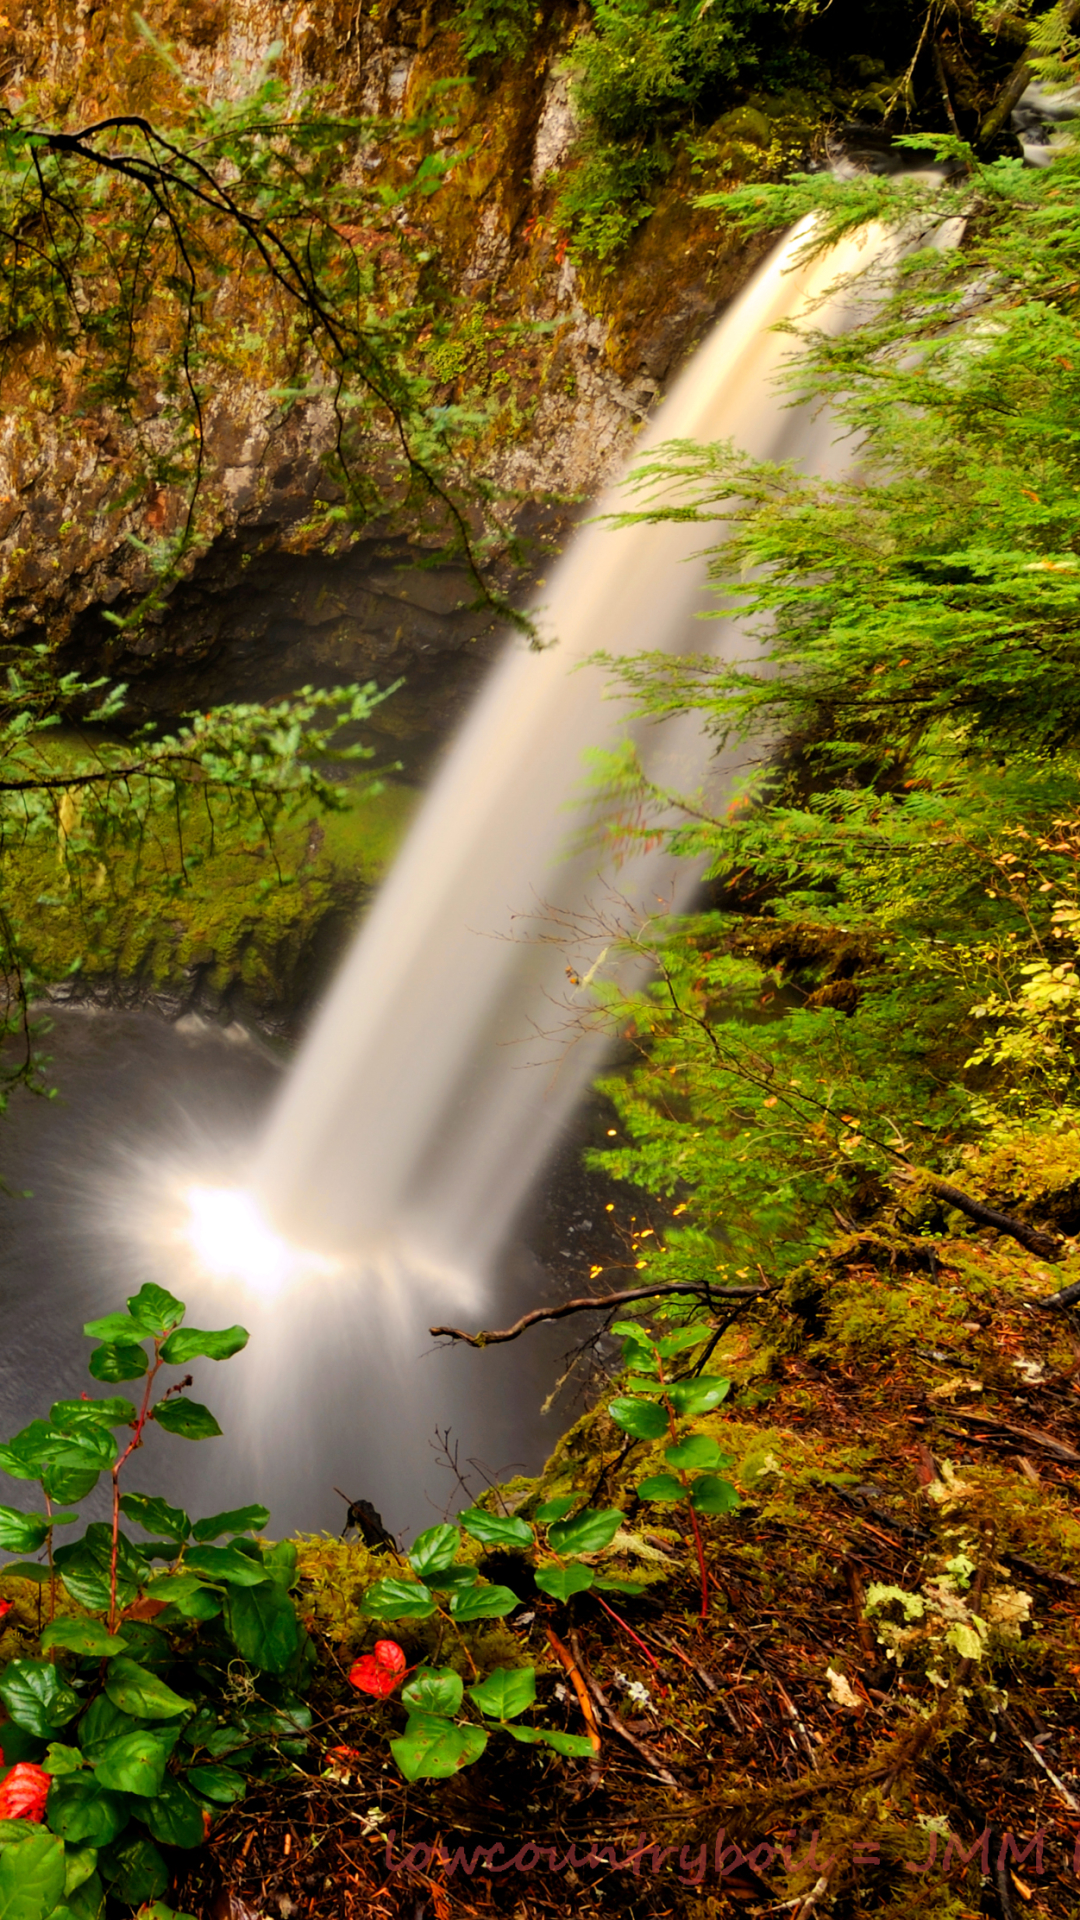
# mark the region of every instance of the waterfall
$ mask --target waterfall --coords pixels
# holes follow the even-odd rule
[[[590,805],[583,797],[584,755],[626,737],[625,713],[590,655],[706,649],[731,659],[750,650],[736,619],[695,620],[709,605],[700,527],[675,522],[618,529],[586,524],[539,591],[533,610],[544,647],[511,638],[438,773],[409,836],[320,1008],[273,1111],[253,1172],[251,1188],[274,1228],[293,1243],[384,1274],[436,1279],[441,1292],[483,1298],[483,1280],[571,1110],[602,1064],[606,1040],[582,1019],[589,991],[571,983],[609,965],[610,925],[686,904],[697,880],[661,849],[637,853],[618,868],[572,843]],[[833,283],[873,261],[887,242],[864,232],[810,264],[798,262],[805,226],[776,248],[720,320],[641,435],[635,458],[666,441],[730,439],[753,456],[837,476],[853,457],[824,408],[793,406],[775,382],[791,343],[772,329],[813,309],[815,326],[840,332],[866,310]],[[695,717],[635,724],[631,731],[647,773],[665,788],[722,790],[734,768],[717,760]],[[595,505],[598,517],[625,509],[627,497],[615,486]]]

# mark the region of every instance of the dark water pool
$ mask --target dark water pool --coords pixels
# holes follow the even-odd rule
[[[87,1373],[82,1321],[118,1307],[146,1278],[168,1287],[188,1303],[191,1325],[248,1325],[252,1336],[246,1351],[227,1363],[193,1362],[193,1394],[216,1413],[225,1437],[195,1444],[153,1430],[128,1469],[128,1489],[166,1493],[195,1515],[258,1499],[271,1508],[273,1533],[341,1528],[344,1506],[335,1489],[374,1501],[391,1531],[409,1536],[464,1503],[461,1491],[439,1458],[435,1432],[448,1430],[474,1494],[492,1477],[538,1468],[577,1409],[569,1393],[546,1418],[539,1408],[584,1326],[577,1319],[495,1349],[436,1348],[426,1330],[431,1323],[504,1325],[566,1286],[585,1291],[606,1195],[580,1182],[575,1141],[518,1241],[507,1251],[491,1295],[478,1312],[396,1280],[390,1287],[370,1280],[309,1281],[275,1300],[255,1299],[238,1286],[197,1277],[177,1233],[186,1183],[240,1180],[284,1064],[242,1030],[166,1021],[146,1011],[56,1011],[47,1041],[55,1100],[17,1091],[0,1129],[0,1173],[9,1190],[0,1196],[0,1435],[6,1437],[61,1397],[102,1391]],[[0,1503],[33,1506],[34,1487],[0,1478]],[[104,1487],[82,1505],[84,1518],[104,1514]]]

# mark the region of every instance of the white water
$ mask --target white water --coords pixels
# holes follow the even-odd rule
[[[274,1228],[295,1244],[409,1281],[427,1275],[466,1296],[477,1291],[573,1105],[602,1064],[605,1039],[579,1026],[589,993],[568,986],[567,966],[583,979],[610,939],[597,920],[624,925],[689,899],[697,877],[657,850],[605,871],[595,854],[565,855],[582,820],[583,754],[626,736],[625,717],[600,668],[579,665],[595,652],[708,649],[730,658],[751,651],[736,621],[694,622],[708,604],[700,527],[671,523],[618,530],[592,524],[577,534],[533,608],[549,646],[540,652],[510,641],[432,787],[410,836],[314,1022],[272,1116],[249,1184]],[[798,232],[772,254],[715,328],[640,439],[638,456],[663,441],[731,439],[751,455],[837,476],[853,458],[825,410],[789,406],[775,381],[792,343],[769,329],[817,304],[839,278],[872,261],[884,243],[864,234],[810,266],[793,264],[802,236]],[[661,785],[689,793],[706,781],[714,805],[732,775],[691,720],[637,724],[633,733],[649,775]],[[852,295],[833,295],[814,315],[814,325],[840,332],[857,317]],[[626,508],[626,496],[612,488],[597,505],[598,515]]]

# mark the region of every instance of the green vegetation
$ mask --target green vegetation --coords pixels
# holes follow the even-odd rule
[[[1075,388],[1080,322],[1071,275],[1080,210],[1080,155],[1073,146],[1048,173],[973,159],[944,188],[867,178],[850,186],[812,176],[775,190],[744,188],[723,201],[755,227],[819,207],[818,246],[874,216],[927,239],[950,217],[967,223],[961,248],[909,250],[876,316],[840,340],[810,335],[791,381],[795,390],[828,397],[866,447],[858,478],[830,486],[786,468],[754,466],[730,446],[666,448],[636,480],[637,491],[675,490],[658,513],[701,521],[723,609],[739,607],[763,638],[760,665],[642,659],[625,676],[648,711],[700,708],[718,739],[788,743],[722,820],[688,821],[676,838],[748,905],[660,933],[660,982],[618,1013],[646,1037],[641,1071],[609,1086],[631,1141],[612,1164],[659,1194],[693,1190],[695,1210],[736,1266],[765,1258],[791,1272],[833,1229],[837,1211],[856,1218],[912,1165],[952,1174],[971,1146],[1075,1128],[1078,780],[1075,635],[1080,602],[1074,539],[1078,483]],[[650,805],[629,761],[609,765],[613,794]],[[800,1004],[748,1026],[746,1015],[791,984]]]
[[[815,213],[814,247],[879,220],[904,242],[858,325],[838,340],[806,331],[790,379],[863,443],[857,475],[832,485],[722,446],[664,448],[636,478],[628,518],[682,517],[701,527],[721,612],[739,610],[760,638],[753,664],[649,656],[620,669],[629,701],[652,715],[690,710],[759,763],[721,819],[687,799],[671,850],[710,868],[717,905],[637,936],[657,972],[632,998],[596,989],[596,1014],[637,1049],[632,1069],[608,1080],[616,1143],[593,1160],[634,1195],[623,1255],[589,1274],[611,1288],[601,1387],[537,1479],[483,1491],[396,1556],[325,1538],[269,1545],[259,1507],[198,1521],[115,1481],[147,1418],[190,1437],[213,1437],[214,1418],[185,1397],[61,1401],[0,1452],[6,1471],[42,1484],[42,1513],[0,1509],[0,1545],[40,1560],[0,1572],[6,1664],[0,1676],[0,1912],[6,1920],[102,1920],[167,1899],[191,1912],[448,1913],[473,1870],[493,1913],[696,1915],[739,1901],[841,1920],[960,1920],[977,1909],[1066,1920],[1075,1912],[1080,1437],[1074,1302],[1080,1295],[1080,548],[1080,144],[1039,173],[964,138],[991,108],[1025,23],[981,10],[961,21],[983,63],[963,69],[943,14],[911,15],[877,58],[838,54],[829,84],[884,125],[903,99],[948,170],[946,183],[812,173],[703,196],[701,206],[757,235]],[[57,677],[45,654],[11,666],[0,784],[14,1012],[32,977],[92,963],[158,981],[205,963],[260,994],[357,849],[391,838],[403,799],[361,789],[352,812],[330,771],[337,725],[363,723],[371,688],[198,717],[171,735],[117,739],[121,699]],[[705,173],[739,142],[773,172],[780,97],[749,94],[776,11],[611,3],[575,51],[582,102],[642,212],[685,136]],[[91,1327],[94,1378],[113,1383],[236,1351],[244,1333],[187,1331],[171,1297],[148,1287]],[[471,388],[500,369],[489,314],[401,320],[393,364],[438,440],[430,380]],[[626,751],[601,763],[617,848],[654,833],[669,808]],[[521,58],[527,16],[478,4],[465,8],[470,59]],[[58,1547],[59,1530],[102,1472],[117,1483],[113,1519]],[[821,62],[820,22],[785,12],[788,99],[802,48]],[[524,1807],[544,1846],[508,1875],[508,1809]],[[1068,59],[1067,22],[1042,15],[1032,47]],[[617,207],[593,250],[611,256],[629,229]]]
[[[313,1648],[289,1595],[298,1578],[295,1546],[263,1546],[248,1536],[268,1521],[267,1509],[251,1505],[196,1521],[164,1500],[121,1491],[121,1477],[149,1422],[190,1441],[212,1439],[222,1432],[209,1409],[185,1396],[190,1374],[151,1398],[163,1368],[184,1366],[194,1358],[229,1359],[248,1342],[243,1327],[208,1332],[183,1326],[186,1308],[163,1288],[146,1283],[123,1310],[87,1324],[85,1332],[98,1342],[88,1364],[97,1382],[144,1381],[138,1408],[124,1397],[62,1399],[3,1446],[0,1464],[7,1475],[40,1485],[45,1512],[0,1508],[0,1544],[10,1552],[47,1550],[48,1562],[18,1562],[4,1570],[8,1582],[37,1586],[36,1623],[19,1638],[36,1637],[40,1651],[27,1658],[24,1648],[0,1670],[6,1773],[0,1788],[0,1879],[6,1912],[23,1920],[95,1920],[109,1896],[128,1909],[161,1902],[171,1873],[161,1848],[198,1848],[214,1812],[245,1797],[250,1774],[272,1773],[306,1750],[312,1715],[300,1697],[313,1665]],[[58,1545],[55,1530],[78,1520],[69,1503],[87,1498],[105,1473],[112,1483],[112,1523],[92,1522],[79,1539]],[[139,1545],[120,1528],[121,1514],[151,1539]]]
[[[182,992],[197,980],[199,999],[225,1006],[236,1000],[253,1014],[289,1007],[304,992],[306,968],[321,926],[356,910],[391,859],[415,801],[411,789],[366,775],[333,785],[329,795],[296,791],[284,807],[229,806],[222,795],[196,786],[152,797],[137,779],[132,790],[145,805],[131,812],[123,805],[122,833],[116,814],[83,797],[77,784],[61,787],[52,810],[11,809],[4,838],[3,892],[28,988],[73,978],[128,990]],[[62,732],[33,741],[40,760],[55,773],[130,761],[114,741],[86,759],[86,739]]]

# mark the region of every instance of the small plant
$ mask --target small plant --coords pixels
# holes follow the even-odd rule
[[[612,1329],[624,1338],[624,1360],[630,1374],[627,1384],[634,1391],[611,1402],[607,1411],[618,1426],[635,1438],[648,1441],[669,1440],[663,1456],[673,1471],[650,1476],[636,1489],[641,1500],[685,1504],[693,1532],[701,1583],[701,1619],[708,1615],[708,1580],[698,1514],[727,1514],[740,1504],[734,1485],[718,1474],[733,1465],[712,1436],[694,1431],[686,1424],[692,1417],[712,1410],[726,1398],[731,1384],[727,1378],[704,1376],[674,1382],[666,1377],[666,1363],[688,1347],[700,1345],[704,1332],[699,1325],[689,1324],[655,1340],[637,1322],[619,1322]]]
[[[465,1623],[506,1616],[520,1604],[519,1596],[507,1587],[482,1581],[475,1566],[459,1558],[465,1533],[485,1548],[526,1554],[538,1546],[536,1528],[518,1515],[493,1515],[476,1506],[459,1515],[460,1524],[442,1523],[419,1535],[407,1557],[414,1579],[386,1577],[367,1589],[361,1611],[377,1620],[440,1618],[458,1637],[476,1679],[468,1689],[454,1669],[419,1666],[400,1697],[410,1712],[404,1735],[389,1744],[405,1778],[447,1777],[481,1757],[492,1731],[503,1731],[522,1744],[547,1744],[565,1756],[585,1756],[594,1750],[590,1738],[511,1723],[535,1701],[535,1668],[496,1668],[481,1680],[459,1630]],[[536,1519],[546,1530],[547,1555],[535,1568],[536,1587],[562,1603],[594,1586],[634,1595],[638,1585],[599,1572],[580,1558],[608,1548],[623,1522],[620,1511],[585,1509],[567,1519],[575,1497],[567,1495],[539,1508]],[[352,1685],[381,1698],[392,1692],[406,1673],[404,1656],[394,1642],[381,1641],[349,1671]],[[465,1697],[482,1719],[456,1719]]]
[[[461,0],[458,15],[463,37],[463,49],[469,62],[488,56],[520,60],[526,51],[534,30],[534,9],[532,0]]]
[[[188,1374],[153,1398],[162,1370],[201,1357],[220,1360],[239,1352],[249,1337],[240,1326],[211,1332],[182,1326],[186,1308],[163,1288],[147,1284],[118,1312],[88,1323],[84,1331],[97,1341],[89,1371],[100,1382],[145,1381],[139,1406],[122,1397],[60,1401],[0,1448],[0,1469],[41,1487],[45,1512],[0,1508],[0,1545],[12,1552],[46,1550],[46,1562],[16,1563],[2,1573],[38,1583],[38,1654],[9,1660],[0,1673],[0,1695],[8,1715],[0,1731],[0,1911],[6,1920],[100,1920],[107,1897],[132,1907],[151,1903],[156,1920],[167,1920],[168,1866],[159,1848],[200,1846],[214,1814],[245,1796],[248,1777],[305,1754],[310,1715],[298,1692],[309,1677],[314,1653],[289,1594],[297,1579],[295,1547],[268,1546],[247,1536],[268,1523],[267,1509],[254,1504],[195,1521],[160,1497],[121,1492],[121,1474],[151,1424],[190,1440],[213,1438],[221,1431],[209,1409],[187,1397]],[[91,1523],[73,1543],[54,1546],[54,1531],[78,1518],[56,1507],[88,1497],[104,1473],[112,1480],[112,1520]],[[121,1514],[153,1538],[138,1544],[120,1529]]]

